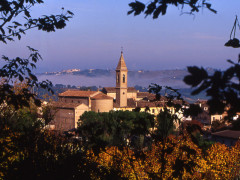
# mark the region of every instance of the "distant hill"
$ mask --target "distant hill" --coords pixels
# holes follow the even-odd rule
[[[54,85],[55,84],[73,85],[78,86],[95,86],[99,87],[110,86],[115,86],[115,70],[91,69],[82,70],[78,69],[71,69],[69,70],[65,70],[58,72],[48,72],[37,75],[39,80],[43,80],[48,79],[52,81]],[[170,86],[176,88],[189,88],[183,81],[183,79],[188,73],[186,69],[175,69],[173,70],[160,70],[156,71],[134,70],[129,70],[128,75],[128,85],[131,86],[139,85],[144,87],[148,87],[152,83],[156,83],[163,86]],[[214,69],[209,68],[208,71],[210,72],[214,72]]]
[[[48,79],[54,84],[58,84],[69,85],[79,87],[87,86],[106,87],[110,87],[115,86],[115,70],[93,69],[79,70],[81,69],[72,69],[68,70],[64,70],[59,72],[49,72],[37,74],[39,80],[44,80]],[[159,70],[155,71],[135,70],[129,70],[128,75],[128,86],[136,86],[136,85],[147,88],[151,83],[155,83],[164,86],[172,86],[170,87],[181,89],[181,93],[186,97],[193,99],[201,99],[206,98],[204,94],[199,95],[194,97],[190,95],[191,91],[190,87],[183,82],[183,78],[189,73],[186,69],[175,69],[173,70]],[[208,73],[213,73],[214,69],[208,67]]]

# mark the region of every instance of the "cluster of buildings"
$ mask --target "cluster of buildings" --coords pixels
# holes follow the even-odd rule
[[[122,52],[116,68],[116,87],[105,87],[100,91],[88,91],[72,90],[68,90],[58,95],[58,101],[53,104],[56,110],[55,118],[52,124],[56,130],[65,131],[71,129],[76,128],[80,116],[86,111],[104,112],[108,112],[112,110],[127,110],[131,111],[137,108],[141,111],[145,111],[147,106],[148,112],[154,115],[157,115],[163,107],[162,102],[158,101],[159,102],[154,101],[156,95],[146,92],[141,92],[137,91],[134,87],[128,87],[128,70]]]
[[[127,110],[131,111],[137,108],[141,111],[146,111],[147,107],[148,112],[154,115],[156,115],[163,109],[165,100],[163,98],[159,101],[155,101],[155,95],[147,92],[141,92],[137,91],[134,87],[128,87],[128,70],[122,52],[116,68],[116,87],[105,87],[100,90],[102,91],[94,91],[68,90],[58,95],[58,101],[52,105],[56,108],[54,119],[51,123],[51,126],[56,130],[65,131],[77,128],[77,124],[81,115],[86,111],[105,112],[121,110]],[[199,106],[203,109],[203,112],[196,117],[194,119],[199,121],[204,124],[212,124],[213,121],[220,120],[224,119],[224,114],[220,115],[209,115],[208,110],[208,106],[206,101],[198,101]],[[182,119],[188,120],[192,120],[191,117],[186,118],[182,116]],[[222,135],[231,132],[227,132],[223,133],[219,133]],[[174,108],[169,110],[174,113]],[[215,134],[217,138],[220,135]]]

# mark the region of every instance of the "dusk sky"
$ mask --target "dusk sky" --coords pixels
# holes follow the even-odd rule
[[[128,4],[134,0],[49,0],[43,4],[33,8],[32,12],[34,16],[54,14],[61,13],[61,7],[71,11],[76,15],[68,23],[66,28],[52,33],[41,32],[37,30],[31,30],[19,41],[11,42],[6,45],[0,43],[0,55],[4,54],[11,57],[27,55],[26,45],[39,50],[44,60],[37,64],[38,72],[53,71],[58,71],[75,68],[82,69],[86,69],[90,68],[95,69],[114,69],[120,56],[121,48],[123,46],[124,57],[127,65],[130,70],[136,70],[140,69],[151,70],[185,68],[192,65],[225,69],[230,64],[226,62],[227,58],[236,61],[240,50],[223,46],[228,40],[233,24],[236,15],[240,15],[240,1],[236,0],[212,0],[212,7],[218,11],[216,15],[206,9],[202,10],[194,16],[188,15],[181,15],[181,8],[172,7],[168,10],[166,15],[154,20],[150,16],[146,18],[142,15],[135,17],[126,13],[130,10]],[[238,29],[236,38],[240,38],[240,32]]]

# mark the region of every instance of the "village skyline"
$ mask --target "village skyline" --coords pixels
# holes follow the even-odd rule
[[[18,48],[29,46],[39,50],[44,60],[37,64],[37,72],[56,71],[78,68],[85,69],[93,68],[98,69],[112,69],[116,66],[116,62],[122,47],[128,68],[134,70],[138,69],[155,70],[183,68],[194,65],[206,67],[211,67],[219,69],[224,69],[230,65],[225,60],[230,59],[236,61],[239,52],[238,49],[225,47],[224,44],[228,41],[235,17],[238,13],[239,1],[230,1],[225,0],[213,2],[212,8],[217,9],[217,15],[205,9],[194,15],[181,14],[181,8],[169,7],[167,15],[154,20],[150,17],[144,18],[144,15],[136,16],[126,14],[131,8],[127,5],[132,1],[98,1],[94,0],[86,1],[80,1],[72,0],[68,1],[58,0],[53,0],[37,6],[31,9],[34,16],[54,14],[62,12],[62,6],[66,10],[70,10],[75,14],[64,30],[53,33],[39,32],[37,30],[29,31],[26,36],[22,36],[22,40],[0,45],[2,51],[7,56],[13,57],[26,55],[28,52],[27,48]],[[236,36],[238,37],[240,33],[237,28]]]

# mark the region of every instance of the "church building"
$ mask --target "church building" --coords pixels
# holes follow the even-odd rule
[[[128,87],[128,70],[123,56],[123,52],[122,52],[116,68],[116,87],[105,87],[100,91],[88,91],[72,90],[68,90],[58,95],[58,101],[53,104],[56,110],[55,118],[52,124],[53,124],[56,130],[60,130],[65,131],[71,129],[77,128],[77,123],[81,115],[86,111],[104,112],[108,112],[112,110],[127,110],[131,111],[137,107],[142,111],[146,111],[146,107],[149,112],[155,115],[159,113],[162,108],[161,102],[153,102],[156,96],[147,92],[139,92],[133,87]]]

